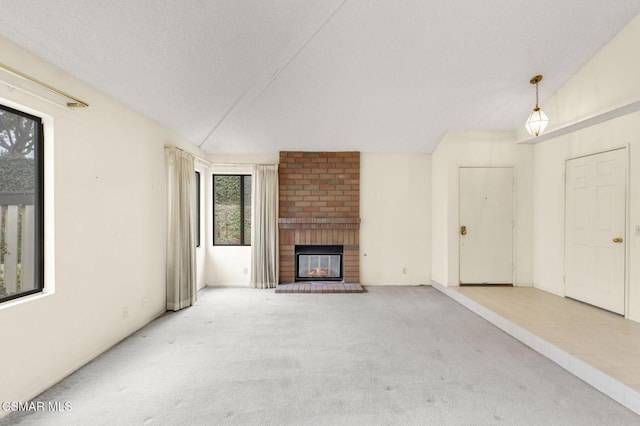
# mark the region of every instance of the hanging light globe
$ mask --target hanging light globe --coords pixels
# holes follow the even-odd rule
[[[536,137],[542,134],[546,128],[549,122],[547,115],[539,108],[535,108],[530,115],[525,125],[527,132],[531,135]]]
[[[546,128],[549,122],[547,115],[539,108],[538,103],[538,84],[543,79],[542,75],[537,75],[530,80],[530,84],[535,84],[536,88],[536,103],[534,109],[527,120],[525,125],[527,132],[531,135],[536,137],[542,134]]]

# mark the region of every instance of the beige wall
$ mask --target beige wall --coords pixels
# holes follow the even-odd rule
[[[432,241],[431,254],[432,252],[431,263],[432,271],[431,280],[444,285],[448,285],[449,281],[449,237],[448,233],[449,223],[449,192],[448,188],[449,176],[447,171],[449,162],[448,155],[448,144],[441,142],[437,147],[432,156],[431,196],[432,214],[432,228],[431,233]]]
[[[431,155],[396,155],[361,153],[361,204],[360,216],[362,220],[360,238],[361,282],[367,285],[417,285],[430,283],[431,267],[430,241],[431,225],[430,183],[431,175]],[[250,263],[251,251],[249,247],[213,247],[207,230],[206,278],[207,286],[250,286]],[[278,161],[278,153],[264,156],[242,155],[213,155],[208,158],[213,162],[209,170],[210,173],[250,173],[252,163],[274,163]],[[211,200],[209,200],[207,217],[208,229],[212,229],[211,216]],[[209,174],[207,185],[212,181]]]
[[[361,282],[366,285],[417,285],[430,283],[431,269],[431,155],[400,155],[361,153],[361,158],[360,215],[361,219],[360,242]]]
[[[564,295],[564,182],[565,160],[621,147],[629,147],[629,185],[628,228],[626,234],[628,254],[627,298],[629,318],[640,321],[640,236],[635,234],[635,227],[640,224],[640,117],[640,111],[534,145],[534,279],[536,287],[558,294]],[[640,17],[637,17],[577,73],[548,101],[542,107],[550,117],[553,129],[568,124],[572,124],[618,107],[640,100],[640,58],[635,53],[640,35]]]
[[[433,236],[432,259],[433,271],[432,279],[441,284],[449,286],[459,286],[459,167],[513,167],[515,179],[515,238],[514,255],[515,271],[514,284],[521,286],[529,286],[533,284],[532,269],[532,219],[531,215],[532,201],[531,180],[532,172],[531,147],[527,145],[516,145],[514,132],[486,132],[452,131],[445,135],[433,155],[432,197],[433,213],[432,232]]]
[[[205,268],[204,273],[206,286],[231,286],[246,287],[250,286],[251,266],[251,250],[250,246],[236,247],[213,246],[212,234],[213,224],[213,200],[209,195],[206,199],[204,248]],[[205,175],[205,190],[207,194],[211,194],[212,188],[212,174],[252,174],[252,164],[278,164],[278,153],[272,154],[221,154],[209,155],[208,160],[212,162]]]
[[[166,300],[165,281],[165,183],[164,144],[175,144],[200,154],[198,149],[165,129],[5,40],[0,39],[3,62],[87,101],[91,107],[69,111],[0,84],[0,97],[3,103],[44,115],[47,124],[46,155],[46,295],[33,296],[2,304],[0,308],[0,365],[4,366],[0,383],[0,401],[25,400],[31,398],[164,312]],[[123,316],[123,307],[128,307],[128,316]]]
[[[206,285],[206,225],[206,203],[207,199],[206,194],[206,185],[208,166],[206,163],[196,160],[195,165],[195,170],[200,172],[200,195],[201,217],[200,215],[201,237],[200,246],[196,248],[196,266],[197,288],[202,290]]]

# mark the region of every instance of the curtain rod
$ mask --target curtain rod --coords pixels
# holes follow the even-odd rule
[[[49,91],[66,98],[70,101],[66,103],[66,106],[70,108],[86,107],[90,106],[87,103],[64,92],[53,87],[41,81],[19,71],[7,65],[0,63],[0,69],[1,69],[21,79],[29,81]]]
[[[214,163],[188,151],[181,148],[175,145],[169,144],[165,144],[164,147],[167,148],[174,148],[187,153],[204,162],[209,166],[233,167],[238,167],[258,165],[279,165],[276,163],[266,163],[262,164],[248,163]]]
[[[0,84],[7,87],[11,92],[15,90],[26,94],[63,110],[67,111],[71,110],[67,106],[43,96],[37,94],[32,91],[22,88],[15,84],[7,81],[3,79],[0,79]]]
[[[274,165],[278,166],[280,164],[278,163],[210,163],[210,165],[215,166],[221,166],[219,167],[230,166],[240,167],[247,166],[256,166],[260,165],[265,166]]]
[[[206,164],[211,166],[212,162],[202,157],[192,153],[179,147],[175,145],[170,144],[166,144],[165,143],[164,148],[173,148],[184,152],[189,154],[193,156],[199,160],[206,163]]]

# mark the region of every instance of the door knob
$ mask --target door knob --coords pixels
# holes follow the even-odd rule
[[[461,226],[460,231],[461,235],[465,235],[467,234],[467,230],[466,226]]]
[[[621,243],[623,242],[623,238],[619,237],[616,237],[615,239],[614,237],[612,241],[615,243]]]

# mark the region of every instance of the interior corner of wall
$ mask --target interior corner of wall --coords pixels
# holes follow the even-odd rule
[[[431,282],[431,286],[439,289],[446,288],[447,286],[442,284],[437,281],[432,279]]]
[[[640,317],[633,315],[628,315],[627,318],[629,320],[640,323]]]

